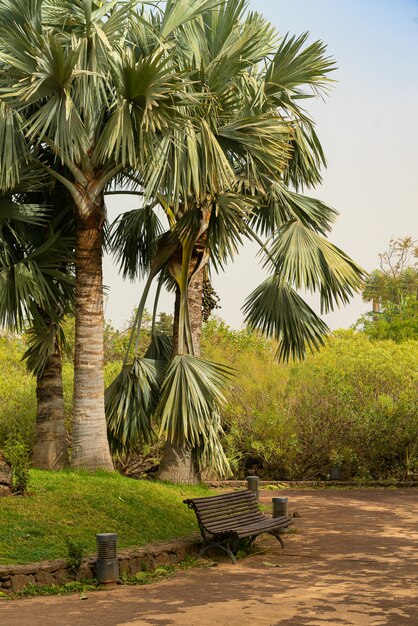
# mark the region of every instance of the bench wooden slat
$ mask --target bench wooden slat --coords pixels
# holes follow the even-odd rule
[[[202,521],[206,524],[222,524],[226,525],[230,522],[237,520],[254,519],[264,519],[260,515],[260,511],[238,511],[240,512],[235,512],[225,515],[212,516],[208,518],[204,516],[201,516]]]
[[[235,507],[229,507],[211,509],[202,511],[199,507],[196,509],[201,517],[208,520],[215,517],[228,517],[229,515],[251,513],[259,513],[258,507],[255,503],[255,506],[239,505]]]
[[[248,490],[243,491],[231,492],[230,493],[217,495],[184,500],[185,503],[192,502],[198,505],[208,503],[206,504],[211,504],[222,501],[232,502],[235,500],[243,500],[245,499],[250,500],[254,500],[254,495],[252,491]]]
[[[232,523],[238,522],[242,524],[246,522],[246,520],[251,520],[256,521],[260,519],[257,513],[244,513],[246,514],[235,515],[231,515],[224,517],[213,518],[209,520],[202,518],[201,519],[205,526],[211,527],[216,526],[222,526],[226,527]]]

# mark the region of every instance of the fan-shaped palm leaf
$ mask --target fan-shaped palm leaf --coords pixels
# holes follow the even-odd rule
[[[314,292],[319,290],[321,298],[321,310],[327,312],[334,309],[335,305],[348,302],[353,293],[360,290],[365,272],[351,259],[342,251],[325,239],[298,221],[293,221],[284,226],[273,239],[271,254],[275,262],[275,271],[286,282],[292,285],[297,289],[306,289]]]
[[[222,391],[232,374],[231,369],[220,364],[212,363],[190,355],[183,354],[174,357],[168,367],[161,388],[160,400],[156,412],[157,417],[160,422],[160,433],[165,435],[167,440],[182,445],[198,446],[209,438],[208,425],[212,420],[214,414],[225,401]]]
[[[207,440],[201,446],[196,448],[194,452],[198,466],[202,470],[211,470],[220,478],[226,478],[230,477],[232,473],[230,465],[222,446],[221,441],[223,433],[221,422],[221,418],[219,412],[215,411],[212,415],[212,419],[207,426]]]
[[[141,442],[149,442],[153,434],[151,418],[158,403],[160,383],[162,374],[162,365],[157,361],[145,358],[135,358],[133,363],[125,365],[119,374],[106,391],[105,399],[109,438],[113,451],[117,451],[133,449]]]
[[[276,357],[287,362],[291,358],[305,359],[307,346],[312,352],[323,344],[323,338],[329,331],[327,326],[312,310],[296,292],[279,276],[275,275],[267,279],[249,295],[244,304],[243,309],[245,316],[245,321],[253,330],[258,330],[267,336],[275,339],[279,344]]]
[[[160,363],[164,365],[168,364],[172,354],[172,337],[164,334],[152,333],[150,343],[145,354],[145,358],[159,361]]]
[[[137,276],[142,277],[149,271],[152,260],[156,253],[158,240],[163,232],[163,227],[151,204],[144,207],[122,214],[112,226],[109,245],[115,252],[115,260],[120,263],[121,272],[124,278],[128,277],[133,280]]]

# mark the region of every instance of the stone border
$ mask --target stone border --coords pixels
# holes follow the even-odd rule
[[[275,486],[282,489],[288,488],[289,489],[299,487],[306,487],[325,488],[330,486],[335,487],[344,487],[369,488],[378,487],[383,488],[387,487],[408,488],[418,488],[418,480],[404,481],[364,481],[362,482],[352,481],[310,480],[292,481],[268,480],[259,480],[260,489],[267,486]],[[247,480],[225,480],[221,481],[211,480],[206,480],[205,483],[209,487],[219,489],[229,488],[232,489],[238,489],[247,488]]]
[[[201,542],[197,534],[183,539],[156,544],[147,545],[139,548],[118,550],[119,569],[121,574],[133,575],[140,571],[151,571],[161,565],[170,566],[175,565],[184,559],[187,554],[197,554]],[[66,560],[55,560],[21,565],[0,565],[0,591],[11,593],[16,593],[22,590],[26,585],[62,585],[75,579],[68,572]],[[96,574],[96,556],[92,555],[83,561],[75,580],[92,580]]]

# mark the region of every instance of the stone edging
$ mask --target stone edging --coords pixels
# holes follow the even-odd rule
[[[308,480],[293,481],[261,480],[259,482],[260,489],[267,486],[276,486],[280,488],[307,487],[323,487],[325,488],[329,486],[366,488],[371,487],[377,487],[418,488],[418,481],[366,481],[362,483],[354,481]],[[208,480],[204,483],[210,487],[219,489],[228,488],[235,489],[247,487],[247,480],[226,480],[222,481]]]
[[[197,534],[180,540],[143,546],[139,548],[118,550],[119,570],[121,574],[133,575],[140,571],[151,571],[161,565],[174,565],[183,560],[187,554],[193,554],[197,552],[200,546],[200,540]],[[68,571],[66,560],[56,560],[20,565],[0,565],[0,591],[15,593],[21,591],[26,585],[61,585],[73,580]],[[84,560],[76,576],[76,580],[91,580],[96,576],[96,556],[91,556]]]

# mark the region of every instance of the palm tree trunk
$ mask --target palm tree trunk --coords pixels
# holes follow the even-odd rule
[[[373,310],[373,320],[375,321],[379,320],[380,314],[380,302],[379,298],[373,298],[372,302]]]
[[[165,446],[158,473],[158,479],[183,484],[198,484],[201,479],[200,474],[197,469],[192,450],[183,446],[179,446],[172,442],[167,441]],[[195,356],[200,356],[200,349],[202,326],[203,269],[194,275],[189,286],[188,298],[188,302],[194,352]],[[179,293],[177,290],[174,314],[173,337],[173,357],[178,353],[178,327],[179,305]]]
[[[66,468],[69,464],[68,452],[64,419],[64,408],[62,378],[62,360],[58,342],[56,342],[56,348],[54,352],[48,359],[42,374],[37,377],[37,404],[36,441],[32,456],[32,467],[49,470],[57,470]]]
[[[114,470],[108,442],[104,400],[103,353],[103,296],[102,273],[102,227],[89,224],[87,228],[78,222],[76,244],[76,326],[74,372],[74,406],[72,440],[72,467],[77,468]]]

